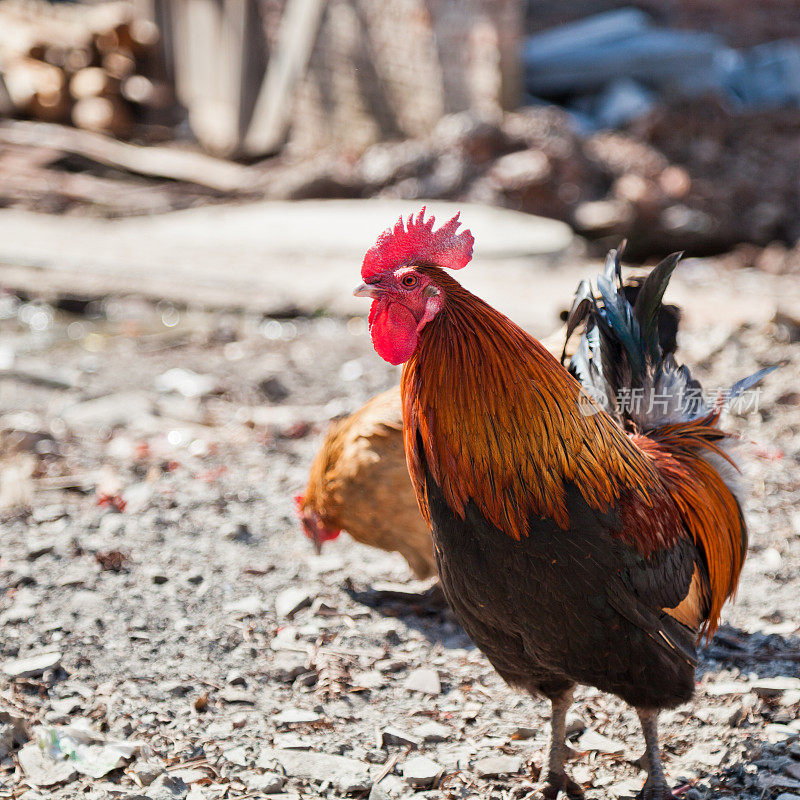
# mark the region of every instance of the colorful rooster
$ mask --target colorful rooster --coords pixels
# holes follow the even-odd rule
[[[602,300],[595,300],[587,284],[581,285],[567,325],[587,324],[568,372],[536,339],[456,282],[444,269],[462,269],[472,258],[473,236],[461,231],[458,215],[436,230],[424,210],[384,232],[365,256],[357,295],[372,298],[369,322],[374,348],[387,362],[404,365],[401,384],[406,455],[420,509],[432,529],[438,570],[446,597],[465,630],[508,684],[551,699],[551,743],[542,776],[541,797],[580,796],[582,790],[565,773],[565,719],[576,683],[614,693],[637,709],[645,739],[648,776],[640,798],[662,800],[671,796],[660,760],[657,731],[658,711],[687,701],[693,693],[696,643],[702,634],[713,635],[724,602],[734,593],[745,556],[747,538],[729,436],[718,427],[719,408],[709,408],[687,370],[661,351],[656,328],[661,301],[678,256],[665,260],[650,273],[632,307],[621,290],[619,257],[613,252],[598,285]],[[761,378],[760,374],[736,386],[737,393]]]

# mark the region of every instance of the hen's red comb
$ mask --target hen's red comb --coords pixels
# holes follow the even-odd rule
[[[472,258],[474,238],[468,229],[458,233],[460,212],[434,232],[435,217],[424,220],[426,210],[424,206],[415,217],[412,213],[406,222],[400,217],[394,227],[381,233],[375,245],[367,251],[362,266],[362,278],[367,282],[386,270],[412,264],[433,265],[456,270],[465,267]]]

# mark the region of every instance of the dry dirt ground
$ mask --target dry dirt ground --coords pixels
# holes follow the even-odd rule
[[[313,797],[522,798],[531,793],[547,736],[546,706],[507,689],[436,598],[411,583],[402,559],[356,545],[344,535],[317,558],[296,525],[292,505],[329,416],[351,410],[397,379],[397,373],[374,356],[362,318],[267,319],[203,314],[115,299],[99,304],[70,303],[60,310],[6,296],[0,299],[0,418],[2,455],[0,581],[0,798],[281,798]],[[744,437],[751,547],[739,595],[715,641],[702,651],[694,702],[662,715],[666,771],[680,796],[693,799],[800,797],[800,349],[800,321],[781,317],[774,323],[748,327],[698,326],[682,335],[681,352],[709,387],[722,387],[766,364],[786,359],[788,365],[766,382],[758,408],[726,419]],[[644,779],[636,761],[643,747],[634,714],[616,699],[585,688],[579,692],[568,724],[575,756],[571,772],[593,799],[634,796]],[[77,753],[70,761],[52,759],[55,749]],[[713,284],[699,287],[713,304]]]

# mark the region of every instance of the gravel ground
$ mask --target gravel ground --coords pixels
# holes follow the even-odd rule
[[[183,312],[122,299],[61,310],[4,297],[0,378],[0,506],[4,507],[0,561],[0,798],[251,798],[341,797],[522,798],[532,791],[547,736],[545,704],[506,689],[433,593],[411,582],[403,559],[356,545],[344,535],[316,558],[295,524],[292,505],[329,416],[354,409],[398,376],[372,353],[363,319],[262,319]],[[786,318],[762,327],[696,329],[682,335],[682,352],[708,386],[724,386],[767,363],[790,362],[766,383],[758,409],[727,421],[744,434],[752,547],[738,596],[713,644],[702,652],[695,701],[663,715],[662,733],[668,777],[686,798],[795,798],[800,796],[800,622],[797,575],[800,564],[800,322]],[[644,779],[636,760],[643,747],[633,712],[613,697],[582,688],[569,721],[575,776],[593,799],[634,796]],[[47,754],[56,748],[78,755],[60,762]]]

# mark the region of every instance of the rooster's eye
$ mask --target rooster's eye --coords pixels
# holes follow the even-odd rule
[[[412,288],[417,284],[418,280],[416,276],[412,274],[406,274],[401,280],[402,285],[407,288]]]

